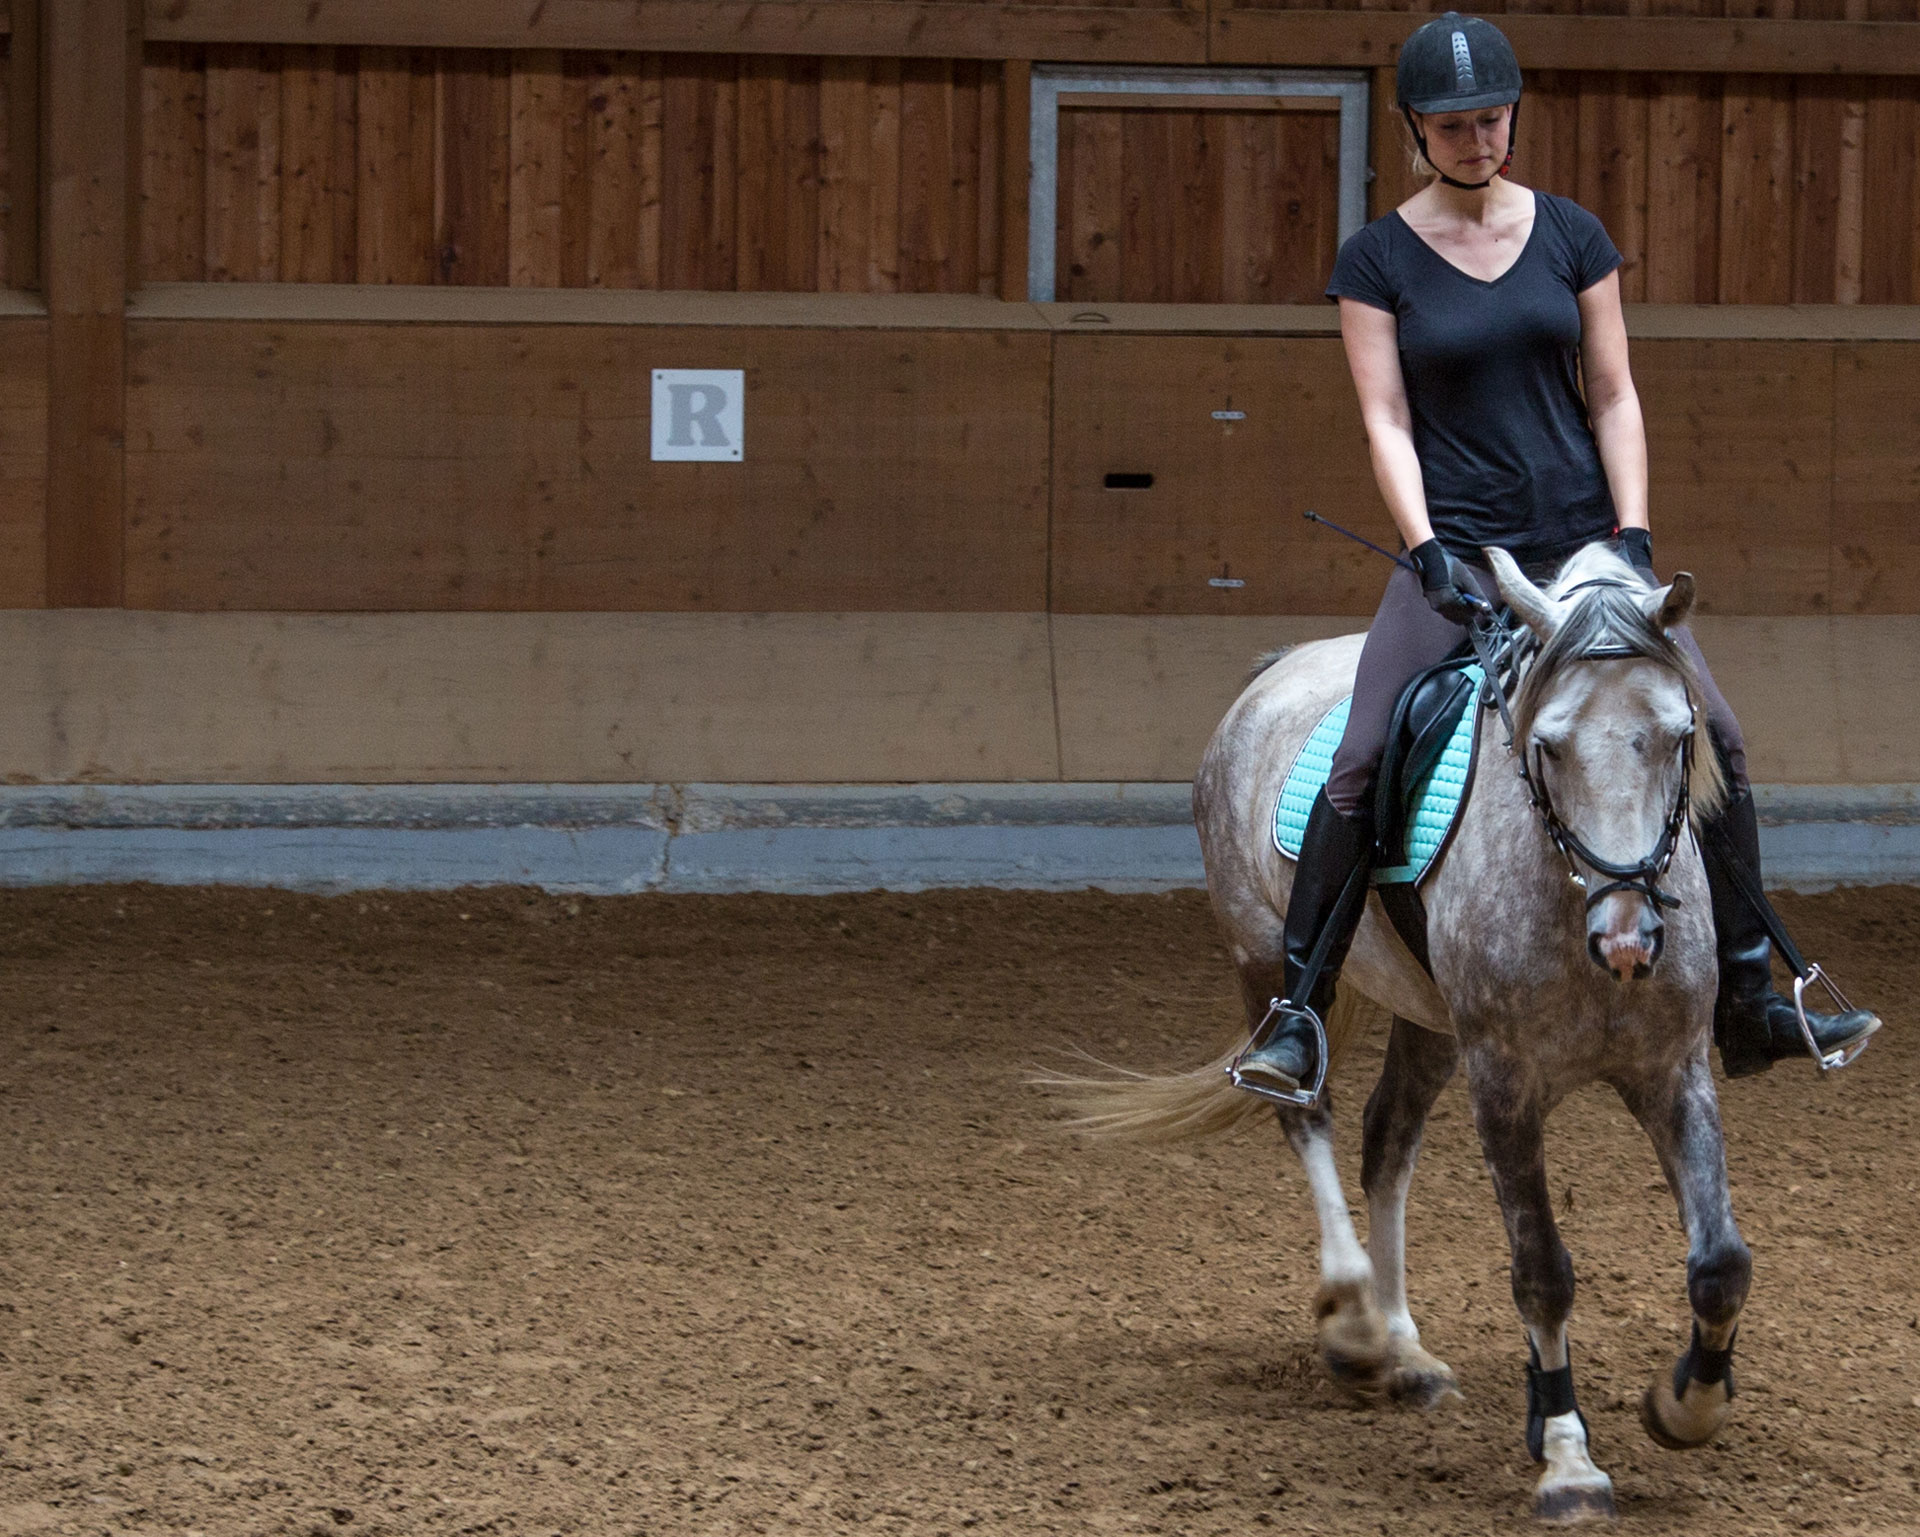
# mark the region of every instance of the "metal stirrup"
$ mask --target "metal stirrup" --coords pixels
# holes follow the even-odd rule
[[[1808,982],[1817,980],[1843,1014],[1856,1012],[1854,1007],[1817,962],[1808,964],[1805,975],[1796,974],[1793,986],[1793,1002],[1801,1035],[1809,1053],[1822,1074],[1850,1065],[1868,1045],[1875,1031],[1869,1030],[1854,1040],[1824,1054],[1818,1044],[1806,1013],[1804,995]]]
[[[1305,1109],[1314,1107],[1323,1092],[1327,1074],[1329,1050],[1325,1028],[1318,1014],[1309,1005],[1294,1006],[1277,997],[1271,999],[1268,1009],[1246,1045],[1235,1057],[1226,1072],[1235,1087],[1282,1105]],[[1265,1045],[1277,1016],[1290,1013],[1303,1016],[1311,1022],[1315,1033],[1316,1067],[1311,1085],[1294,1091],[1288,1091],[1243,1078],[1239,1068],[1245,1057]]]
[[[1737,853],[1728,844],[1723,831],[1710,834],[1719,845],[1723,863],[1731,877],[1737,892],[1759,919],[1775,949],[1794,974],[1793,1003],[1802,1040],[1822,1076],[1853,1063],[1878,1031],[1870,1030],[1853,1041],[1830,1052],[1821,1051],[1806,1013],[1804,997],[1808,983],[1818,981],[1843,1014],[1855,1012],[1855,1007],[1818,963],[1806,961],[1777,913]]]

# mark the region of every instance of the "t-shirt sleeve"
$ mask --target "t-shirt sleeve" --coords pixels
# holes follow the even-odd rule
[[[1392,276],[1387,258],[1387,244],[1377,224],[1370,224],[1358,231],[1342,245],[1325,292],[1328,299],[1350,298],[1393,314],[1398,312],[1399,289]]]
[[[1568,216],[1568,234],[1575,293],[1583,292],[1623,265],[1623,258],[1611,240],[1599,218],[1578,204],[1562,201]]]

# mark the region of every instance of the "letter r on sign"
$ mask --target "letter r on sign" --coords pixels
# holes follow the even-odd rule
[[[739,461],[743,458],[744,370],[657,370],[653,371],[652,408],[652,459],[661,460]]]

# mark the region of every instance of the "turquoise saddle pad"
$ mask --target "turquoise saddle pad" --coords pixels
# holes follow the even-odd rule
[[[1408,859],[1404,865],[1374,870],[1373,884],[1419,883],[1444,844],[1469,782],[1478,703],[1470,703],[1433,768],[1415,785],[1411,793],[1406,842]],[[1297,859],[1311,806],[1328,778],[1333,754],[1345,730],[1351,697],[1337,703],[1314,728],[1291,765],[1273,816],[1273,841],[1280,852]],[[1462,668],[1478,687],[1485,675],[1478,666]]]

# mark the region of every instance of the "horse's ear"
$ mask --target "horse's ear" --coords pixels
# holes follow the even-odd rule
[[[1559,609],[1544,592],[1523,574],[1517,564],[1505,550],[1488,546],[1484,551],[1502,596],[1511,610],[1532,629],[1543,643],[1550,639],[1560,622]]]
[[[1693,608],[1696,596],[1695,582],[1690,573],[1683,571],[1676,574],[1669,586],[1648,593],[1644,601],[1650,618],[1662,631],[1685,623]]]

